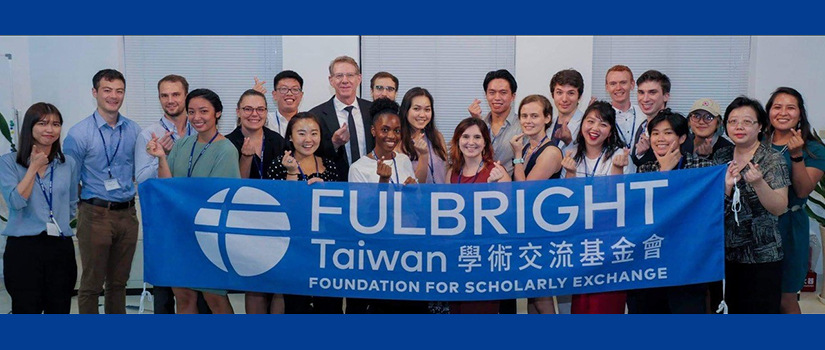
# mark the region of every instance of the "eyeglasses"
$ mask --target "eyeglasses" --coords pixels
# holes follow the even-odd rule
[[[713,121],[713,120],[717,117],[709,113],[698,112],[694,112],[694,113],[689,114],[689,118],[693,119],[695,121],[704,121],[705,123],[709,123]]]
[[[263,115],[268,112],[266,111],[269,110],[265,107],[263,107],[255,108],[247,106],[242,108],[241,109],[244,115],[248,116],[253,114],[253,112],[257,112],[259,115]]]
[[[337,73],[333,75],[333,78],[336,80],[343,80],[346,76],[347,80],[352,80],[358,74],[354,73]]]
[[[379,92],[382,92],[386,90],[386,91],[391,93],[396,91],[397,90],[395,87],[389,86],[375,85],[373,89]]]
[[[280,94],[285,95],[289,92],[290,92],[294,95],[296,95],[302,92],[301,88],[297,88],[297,87],[290,88],[283,86],[276,89]]]
[[[744,120],[739,121],[729,120],[727,122],[728,127],[742,126],[750,128],[751,127],[758,124],[758,122],[753,120],[746,119]]]

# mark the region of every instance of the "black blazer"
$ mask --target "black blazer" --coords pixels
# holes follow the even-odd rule
[[[338,120],[333,101],[334,95],[331,99],[311,109],[309,112],[319,118],[322,122],[321,129],[322,135],[321,146],[325,158],[329,158],[335,161],[339,175],[339,179],[346,180],[348,176],[349,167],[348,162],[348,155],[345,147],[341,147],[336,151],[332,142],[333,133],[341,127]],[[362,120],[366,138],[365,143],[367,148],[364,153],[371,152],[375,145],[375,141],[370,131],[372,123],[372,119],[370,112],[371,102],[360,98],[356,98],[362,116]]]

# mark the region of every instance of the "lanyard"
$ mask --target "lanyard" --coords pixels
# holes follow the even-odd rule
[[[683,169],[683,165],[684,157],[685,156],[681,157],[678,164],[676,168],[676,170],[680,170]]]
[[[400,183],[398,170],[396,160],[394,156],[392,159],[394,168],[395,170],[396,182],[393,183],[396,183]],[[373,155],[377,162],[380,161],[375,152],[375,150],[372,151]],[[392,184],[393,182],[391,178],[390,177],[390,181]],[[317,169],[317,164],[316,167]]]
[[[593,169],[593,170],[592,174],[588,174],[587,170],[586,157],[584,158],[585,172],[586,177],[595,177],[595,174],[600,161],[603,157],[605,153],[606,149],[603,149],[598,158]]]
[[[308,176],[306,175],[305,174],[302,169],[299,162],[298,163],[298,169],[301,176],[304,180],[308,180]],[[319,175],[318,170],[318,164],[317,159],[313,154],[312,158],[313,157],[315,164],[315,173],[317,177]]]
[[[429,158],[429,162],[428,166],[430,174],[430,178],[429,179],[433,182],[431,183],[435,183],[434,172],[434,164],[432,148],[432,144],[428,138],[424,135],[428,148]]]
[[[49,221],[56,226],[61,237],[65,237],[62,231],[56,221],[54,217],[53,206],[53,193],[54,175],[55,171],[54,166],[54,160],[50,167],[50,180],[48,194],[47,193],[44,184],[38,173],[36,173],[36,177],[37,181],[47,203],[49,210]]]
[[[632,105],[630,109],[632,111],[633,115],[633,122],[630,129],[631,130],[631,134],[629,140],[633,141],[635,136],[636,128],[635,129],[636,114],[635,107],[634,109]],[[621,128],[617,122],[616,126],[620,136],[622,137],[622,141],[628,146],[631,146],[625,137]]]
[[[216,130],[216,133],[209,141],[206,145],[201,151],[198,156],[193,163],[193,156],[195,147],[197,144],[197,137],[194,141],[190,153],[188,168],[187,177],[191,177],[193,169],[196,164],[200,158],[209,147],[218,135],[219,134]]]
[[[285,137],[284,132],[281,128],[280,116],[278,111],[276,108],[275,115],[275,119],[277,123],[278,127],[278,133]]]
[[[257,162],[254,154],[252,159],[254,163],[258,170],[260,180],[261,179],[263,179],[263,160],[265,149],[265,137],[262,132],[262,139],[261,141],[262,145],[261,150],[261,155]]]
[[[535,152],[548,138],[548,136],[546,134],[540,141],[537,145],[533,150],[532,152]],[[536,153],[532,153],[527,161],[528,164],[536,155]],[[526,152],[523,152],[523,157],[525,153],[526,155]]]
[[[160,122],[162,126],[166,131],[171,133],[170,136],[173,142],[176,141],[174,134],[165,124],[163,120],[165,119],[161,118],[160,121]],[[187,128],[186,135],[183,136],[189,136],[189,135],[191,132],[191,124],[187,123]]]
[[[54,163],[52,163],[50,169],[51,174],[50,175],[50,180],[48,194],[47,193],[45,187],[41,178],[40,177],[39,173],[36,173],[36,177],[37,181],[46,200],[47,204],[49,208],[49,213],[50,219],[54,219],[53,210],[53,194],[54,172]]]
[[[475,183],[479,175],[483,165],[484,165],[484,161],[482,160],[478,167],[478,168],[475,175],[471,181],[468,183]],[[459,183],[460,185],[463,174],[463,166],[461,170],[460,168],[458,179],[458,185]]]
[[[98,131],[104,147],[104,155],[106,156],[107,164],[107,171],[110,179],[113,178],[111,170],[111,165],[112,161],[115,157],[119,148],[122,138],[122,124],[118,126],[119,136],[117,144],[111,158],[109,157],[108,150],[102,131],[101,131],[96,119],[96,117],[93,113],[93,117],[97,131]]]

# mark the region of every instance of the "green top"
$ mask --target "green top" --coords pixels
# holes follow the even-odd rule
[[[173,177],[186,177],[188,172],[190,152],[192,152],[192,159],[193,166],[192,177],[207,177],[240,178],[238,151],[230,141],[224,138],[213,142],[199,158],[201,151],[206,147],[206,143],[197,142],[197,135],[191,135],[176,142],[167,158],[170,170]],[[194,152],[192,151],[192,147],[195,143]]]

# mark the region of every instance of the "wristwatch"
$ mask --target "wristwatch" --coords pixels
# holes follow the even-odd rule
[[[515,165],[519,164],[524,163],[524,159],[522,158],[515,158],[517,159],[513,159],[513,161],[512,161],[514,165]]]
[[[804,160],[804,156],[795,157],[790,157],[790,158],[792,162],[802,162]]]

